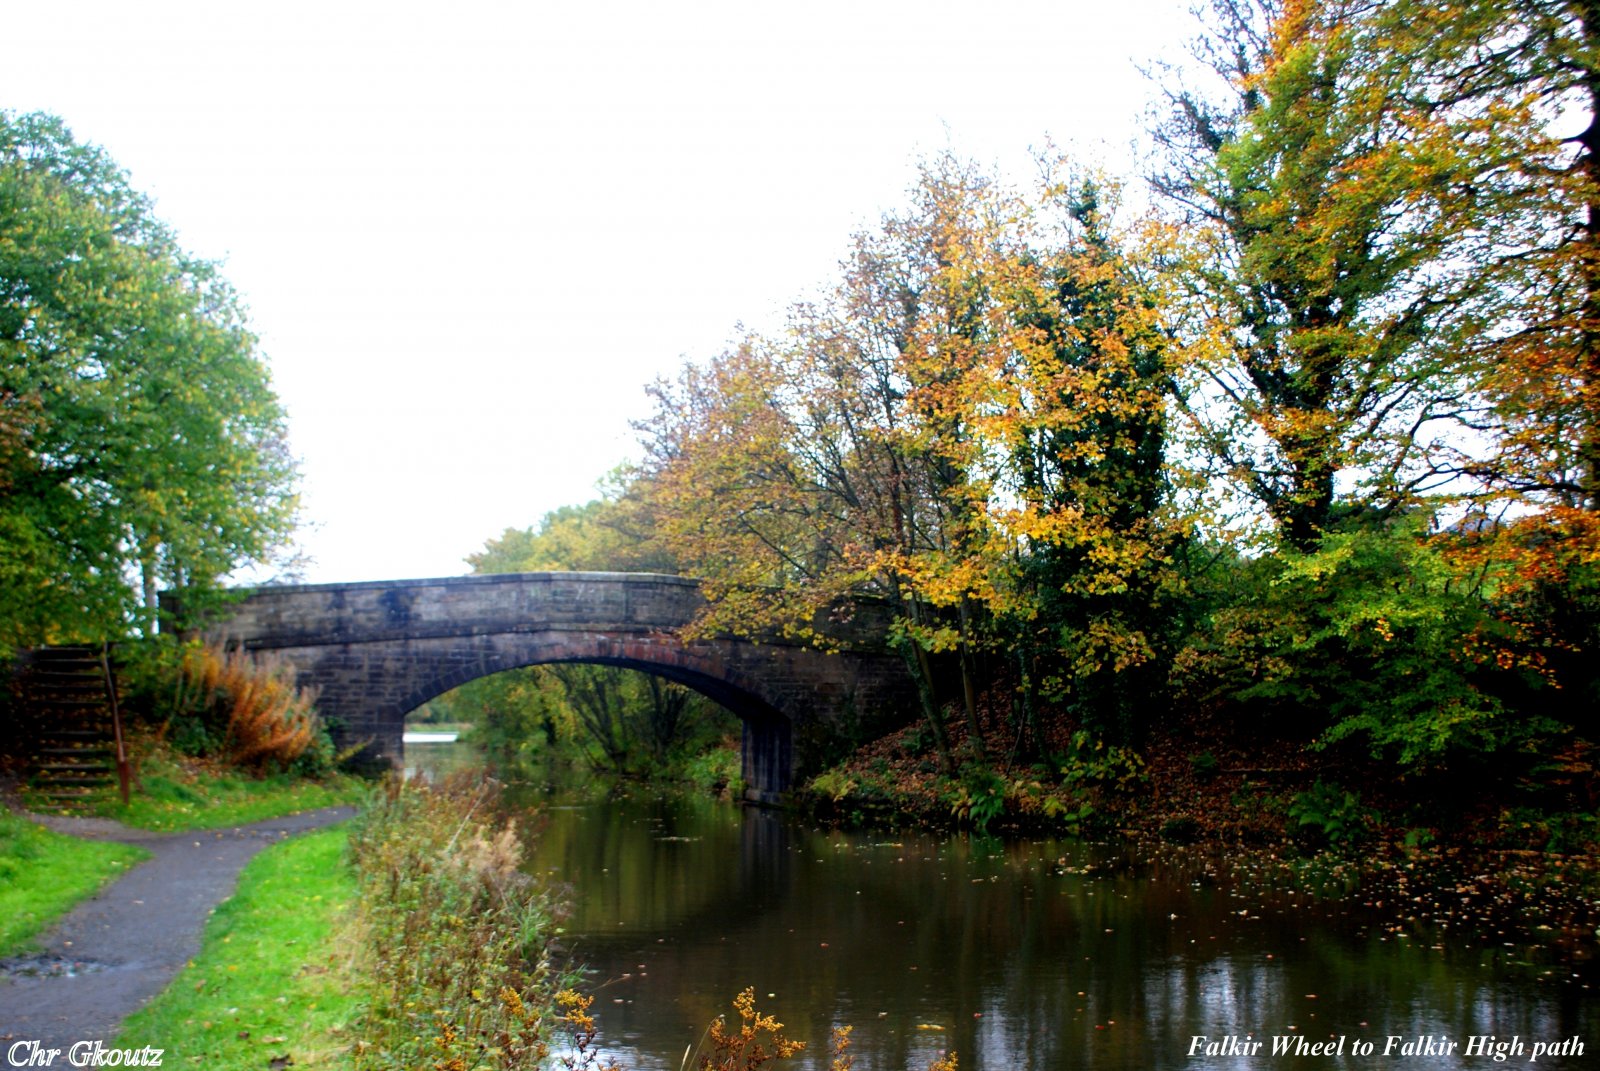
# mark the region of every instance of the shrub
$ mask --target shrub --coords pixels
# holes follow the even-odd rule
[[[732,789],[742,794],[742,757],[738,748],[729,746],[717,746],[700,752],[689,759],[684,766],[684,776],[695,788],[712,795],[720,796]]]
[[[999,774],[984,764],[973,762],[963,766],[960,781],[954,785],[949,801],[951,814],[959,820],[970,823],[973,829],[980,834],[986,832],[988,824],[1005,811],[1006,784]]]
[[[1052,763],[1059,772],[1064,783],[1092,786],[1104,789],[1129,789],[1149,781],[1144,760],[1136,751],[1119,745],[1109,745],[1100,737],[1086,730],[1079,730],[1073,734],[1066,755],[1053,757]]]
[[[919,725],[905,733],[902,739],[905,750],[912,756],[923,756],[928,754],[933,750],[935,742],[933,731],[927,725]]]
[[[324,746],[324,733],[313,709],[314,692],[296,687],[292,666],[266,657],[254,657],[241,650],[223,652],[216,647],[194,645],[184,650],[179,665],[174,700],[167,727],[175,749],[188,754],[214,753],[234,766],[260,771],[288,768],[309,753],[313,761],[331,760],[331,747]]]
[[[1209,781],[1215,777],[1220,768],[1220,763],[1215,754],[1209,750],[1189,755],[1191,769],[1197,778],[1203,781]]]
[[[1467,557],[1471,541],[1462,534],[1430,535],[1428,515],[1418,514],[1331,531],[1308,553],[1286,551],[1219,570],[1227,575],[1215,607],[1175,659],[1172,678],[1181,701],[1243,720],[1254,717],[1325,747],[1348,741],[1410,773],[1457,768],[1459,762],[1536,753],[1562,734],[1558,721],[1542,713],[1562,698],[1546,656],[1529,624],[1540,616],[1495,602],[1498,572]]]
[[[1357,840],[1364,831],[1369,813],[1360,803],[1358,794],[1324,782],[1319,779],[1309,791],[1297,795],[1288,806],[1289,817],[1299,829],[1318,835],[1331,844],[1345,844]]]
[[[1052,790],[1038,778],[1016,778],[1006,785],[1007,806],[1014,809],[1020,817],[1041,816],[1061,831],[1071,835],[1079,835],[1096,811],[1091,802],[1077,798],[1072,793]]]
[[[838,803],[848,796],[858,787],[856,782],[840,769],[833,769],[818,775],[812,780],[810,787],[811,791],[829,797],[834,803]]]

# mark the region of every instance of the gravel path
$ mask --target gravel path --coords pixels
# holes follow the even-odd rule
[[[227,829],[165,834],[132,829],[106,819],[29,816],[52,829],[87,838],[138,844],[154,854],[94,897],[80,904],[39,941],[42,954],[19,960],[0,960],[0,1061],[16,1041],[40,1041],[43,1048],[67,1049],[76,1042],[103,1040],[109,1048],[124,1019],[162,989],[198,951],[203,927],[212,910],[234,891],[241,868],[261,849],[294,833],[322,827],[354,815],[354,807],[334,807]],[[181,1039],[150,1039],[151,1044],[161,1045]]]

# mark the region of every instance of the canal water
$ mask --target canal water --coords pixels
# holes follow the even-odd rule
[[[593,798],[551,795],[529,812],[531,871],[562,887],[571,906],[563,952],[584,969],[604,1051],[629,1069],[680,1069],[717,1014],[736,1019],[731,1001],[745,987],[810,1051],[786,1066],[825,1069],[830,1028],[850,1024],[857,1071],[920,1071],[943,1051],[955,1050],[962,1069],[1175,1068],[1395,1068],[1407,1071],[1504,1066],[1600,1067],[1600,1003],[1585,965],[1520,940],[1504,921],[1473,929],[1470,921],[1395,903],[1333,871],[1318,881],[1189,854],[1157,862],[1127,860],[1114,845],[827,831],[772,811],[634,789]]]

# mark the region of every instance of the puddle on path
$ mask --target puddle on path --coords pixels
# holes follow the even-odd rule
[[[94,961],[54,955],[41,955],[0,960],[0,978],[75,977],[81,975],[98,973],[111,969],[110,965]]]

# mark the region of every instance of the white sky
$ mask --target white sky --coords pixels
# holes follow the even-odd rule
[[[1194,29],[1186,0],[788,3],[411,3],[21,0],[6,5],[0,54],[0,109],[52,112],[119,161],[192,253],[225,262],[224,273],[245,298],[290,418],[291,445],[303,464],[305,580],[333,581],[449,575],[467,571],[462,558],[508,527],[527,527],[552,508],[593,498],[596,481],[636,450],[628,422],[648,412],[644,384],[721,349],[743,323],[773,324],[785,306],[828,281],[852,234],[901,202],[919,156],[949,148],[1020,177],[1047,139],[1125,173],[1153,91],[1137,67],[1174,55]]]

